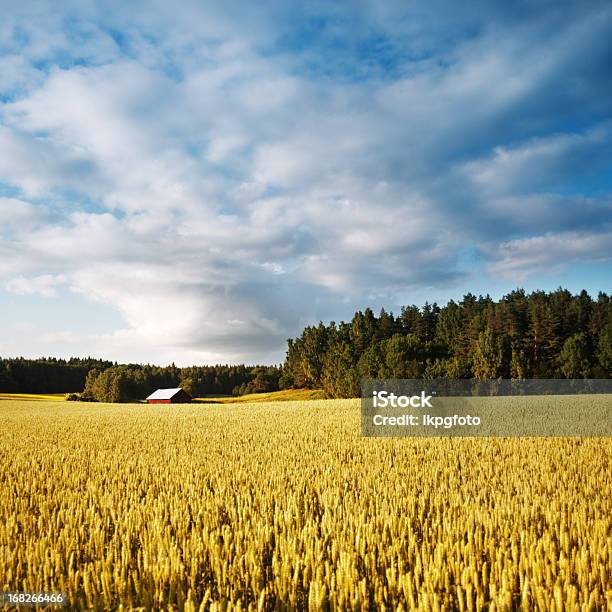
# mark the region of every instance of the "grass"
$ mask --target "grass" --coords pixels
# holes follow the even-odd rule
[[[64,401],[66,393],[42,394],[33,394],[11,393],[0,393],[0,400],[22,400],[29,401],[27,400],[44,401]]]
[[[194,401],[200,403],[232,404],[239,403],[258,403],[262,402],[295,401],[318,400],[326,398],[323,390],[296,389],[291,389],[265,393],[249,394],[235,397],[233,396],[217,396],[195,398]]]
[[[0,591],[63,591],[70,609],[169,609],[173,610],[366,609],[496,609],[585,610],[612,609],[612,439],[528,438],[362,438],[358,399],[232,405],[113,405],[10,400],[0,403]]]

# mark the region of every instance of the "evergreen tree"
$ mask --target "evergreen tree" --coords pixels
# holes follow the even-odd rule
[[[402,306],[399,319],[399,324],[401,332],[405,334],[413,333],[417,334],[420,324],[421,315],[419,309],[416,305]]]
[[[573,335],[566,340],[560,353],[558,360],[561,371],[565,378],[587,378],[590,374],[591,369],[589,359],[589,350],[587,340],[585,334],[581,332]]]
[[[602,332],[598,342],[597,354],[598,366],[598,376],[605,378],[612,376],[612,323],[609,323]]]
[[[474,348],[474,368],[473,372],[476,379],[494,379],[503,376],[503,345],[500,337],[495,335],[488,326],[484,331],[479,334],[479,338]]]
[[[376,336],[377,340],[385,340],[391,338],[397,330],[396,323],[392,313],[387,313],[383,307],[380,312],[377,322],[377,331]]]
[[[329,349],[326,354],[322,374],[322,386],[328,397],[336,398],[347,397],[355,397],[359,395],[360,391],[359,378],[357,373],[355,361],[352,349],[349,343],[341,339],[337,339],[331,343]]]
[[[447,352],[451,354],[455,354],[459,352],[463,322],[463,313],[460,306],[451,300],[446,307],[441,310],[437,319],[435,333],[435,340],[437,344],[446,348]]]
[[[384,360],[382,371],[379,371],[383,378],[413,379],[422,377],[425,370],[425,353],[424,348],[419,339],[415,334],[411,334],[404,336],[397,334],[390,339],[383,342],[381,348]]]
[[[544,292],[537,292],[533,295],[529,305],[530,325],[529,329],[530,341],[530,350],[533,376],[537,378],[553,378],[555,369],[554,363],[560,340],[559,333],[559,322],[558,315],[554,313]]]
[[[355,350],[360,354],[367,350],[375,340],[377,332],[377,322],[372,310],[368,307],[363,313],[360,311],[356,312],[351,322],[350,337],[350,341]]]
[[[513,346],[511,350],[510,373],[510,378],[512,379],[523,380],[528,378],[528,361],[523,350],[517,346]]]

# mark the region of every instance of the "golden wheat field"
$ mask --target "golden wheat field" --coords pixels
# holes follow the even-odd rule
[[[8,400],[0,402],[0,578],[2,591],[60,591],[66,594],[69,608],[210,610],[269,609],[509,610],[518,608],[548,610],[612,610],[612,439],[365,439],[361,437],[358,400],[340,400],[221,406],[192,405],[178,406],[112,405]]]

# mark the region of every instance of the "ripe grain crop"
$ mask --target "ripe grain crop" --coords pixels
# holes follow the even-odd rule
[[[0,591],[62,591],[72,609],[337,609],[508,610],[518,608],[549,610],[612,610],[612,439],[490,439],[460,438],[364,439],[360,434],[358,401],[348,400],[221,406],[158,406],[0,401]]]

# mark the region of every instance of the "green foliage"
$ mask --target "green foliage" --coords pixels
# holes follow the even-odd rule
[[[355,366],[356,365],[351,343],[341,339],[336,339],[330,346],[325,356],[322,374],[321,383],[327,394],[332,398],[353,397],[359,394],[359,378]]]
[[[405,336],[397,334],[390,339],[383,342],[384,363],[385,367],[381,373],[384,377],[391,378],[420,378],[424,370],[424,359],[425,353],[424,348],[419,339],[415,334],[409,334]]]
[[[511,349],[510,374],[510,378],[520,380],[524,380],[527,378],[528,364],[525,352],[516,346]]]
[[[597,350],[597,354],[600,370],[601,370],[600,375],[603,377],[608,377],[612,371],[612,323],[609,323],[600,336]]]
[[[479,334],[479,338],[474,347],[474,357],[473,370],[474,378],[482,380],[498,378],[503,376],[504,372],[504,345],[502,337],[493,333],[493,332],[488,326],[484,331]]]
[[[85,395],[81,393],[69,393],[65,395],[65,400],[68,401],[96,401],[92,398],[87,396],[83,396]]]
[[[536,291],[528,295],[521,288],[513,291],[496,302],[488,296],[467,295],[458,303],[451,301],[444,307],[426,303],[422,309],[414,305],[403,307],[398,318],[383,309],[377,318],[370,309],[357,312],[349,323],[333,323],[306,328],[298,338],[290,340],[280,383],[281,387],[314,388],[321,386],[330,397],[349,397],[358,395],[360,378],[488,378],[508,377],[516,379],[596,376],[607,378],[612,374],[612,305],[607,294],[601,292],[595,302],[584,290],[576,296],[561,288],[553,292]]]
[[[0,359],[0,392],[13,393],[59,393],[78,392],[83,390],[88,372],[94,368],[101,370],[114,366],[112,362],[89,358],[83,359],[72,358],[68,359],[44,358],[36,359],[14,358]]]
[[[191,396],[218,395],[230,395],[234,389],[240,388],[240,393],[248,393],[278,390],[282,368],[271,366],[220,365],[179,368],[173,364],[166,367],[134,364],[120,365],[105,361],[89,359],[85,360],[73,359],[68,360],[54,359],[26,360],[27,359],[0,359],[0,392],[13,393],[47,393],[68,392],[70,401],[91,401],[120,402],[141,400],[158,388],[183,387]]]
[[[327,349],[328,329],[321,323],[316,327],[306,327],[299,338],[292,340],[288,340],[288,347],[286,363],[286,376],[284,380],[284,388],[288,388],[287,384],[299,388],[320,388],[323,363]]]
[[[103,371],[92,370],[87,377],[82,398],[103,402],[126,402],[142,400],[158,388],[171,388],[180,387],[194,397],[209,395],[241,395],[247,393],[254,393],[274,391],[279,389],[280,368],[273,366],[261,366],[249,367],[242,365],[195,366],[186,368],[178,368],[173,365],[166,367],[134,365],[119,365]]]
[[[581,332],[572,336],[566,340],[561,351],[558,359],[561,371],[566,378],[586,378],[590,375],[591,367],[589,356],[590,352],[586,335]]]
[[[232,394],[236,396],[257,393],[266,393],[279,390],[280,369],[275,367],[265,367],[259,366],[252,369],[250,375],[252,378],[247,382],[241,384],[233,389]]]
[[[114,402],[140,400],[158,388],[183,387],[191,396],[218,395],[230,395],[236,387],[244,386],[241,392],[249,386],[247,392],[278,391],[282,369],[274,366],[218,365],[178,368],[173,364],[166,367],[135,364],[120,365],[109,361],[71,358],[67,360],[47,358],[33,360],[21,358],[9,359],[0,359],[0,393],[61,393],[76,394],[83,392],[79,397],[81,401],[89,400]]]

